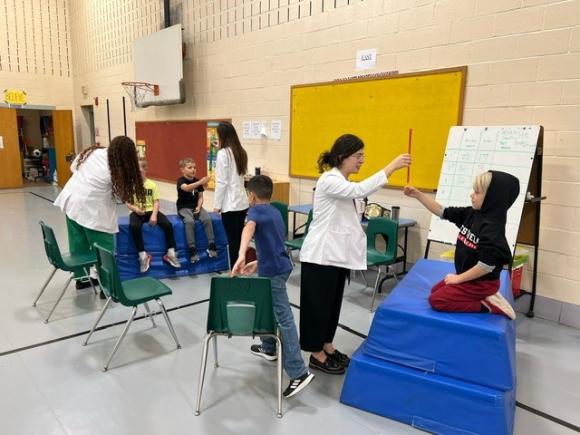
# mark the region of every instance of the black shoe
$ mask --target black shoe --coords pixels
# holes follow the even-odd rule
[[[309,367],[316,370],[319,370],[325,373],[331,374],[335,374],[340,375],[345,373],[345,368],[339,365],[333,358],[327,357],[325,362],[321,362],[313,356],[311,354],[309,361]]]
[[[333,353],[332,354],[325,351],[325,354],[329,357],[335,360],[338,364],[339,365],[345,368],[348,368],[350,361],[350,359],[346,354],[342,353],[335,349]]]
[[[209,243],[209,245],[207,251],[209,257],[212,258],[216,258],[218,255],[216,244],[212,242],[213,243]]]
[[[251,345],[250,352],[255,355],[263,358],[269,361],[276,361],[278,357],[275,353],[269,353],[264,350],[261,345]]]
[[[89,280],[85,280],[81,281],[82,280],[76,280],[75,287],[78,291],[79,290],[91,287],[91,281],[93,286],[95,286],[95,287],[99,285],[98,280],[93,278],[90,278],[90,282]]]
[[[291,380],[287,388],[284,390],[283,395],[285,398],[289,398],[295,395],[301,391],[314,379],[314,375],[310,372],[306,372],[305,374],[297,378]]]

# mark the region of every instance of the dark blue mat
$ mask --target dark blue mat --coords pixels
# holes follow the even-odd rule
[[[361,346],[353,356],[347,374],[340,399],[342,403],[392,419],[402,422],[431,433],[450,435],[486,434],[493,435],[507,435],[513,432],[515,409],[515,390],[501,391],[405,367],[368,356],[363,351]]]
[[[452,263],[432,260],[419,260],[376,311],[364,348],[364,354],[383,360],[428,372],[505,391],[514,390],[516,383],[515,322],[502,315],[473,313],[446,313],[433,310],[427,302],[431,287],[448,273],[455,271]],[[501,276],[500,292],[513,304],[513,299],[508,272],[504,271]]]
[[[218,258],[209,258],[206,252],[208,244],[204,229],[201,223],[197,220],[195,225],[197,249],[200,261],[194,264],[190,264],[183,222],[177,215],[166,215],[173,226],[176,245],[176,253],[182,265],[182,269],[176,269],[164,263],[162,259],[167,250],[165,236],[162,230],[157,226],[143,225],[143,234],[145,249],[153,257],[149,271],[144,274],[140,273],[136,249],[129,228],[129,217],[119,217],[119,230],[116,239],[117,262],[122,281],[143,276],[151,276],[157,278],[168,278],[221,271],[229,269],[227,247],[227,240],[221,219],[218,215],[211,213],[216,245],[218,249]]]

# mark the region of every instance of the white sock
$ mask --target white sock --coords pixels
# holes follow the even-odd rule
[[[144,259],[147,258],[147,252],[145,251],[140,251],[139,254],[138,253],[140,259]]]
[[[175,249],[173,248],[168,248],[167,255],[170,256],[175,257]]]

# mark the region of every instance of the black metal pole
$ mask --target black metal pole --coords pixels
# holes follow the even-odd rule
[[[164,0],[164,27],[166,28],[170,27],[171,23],[170,25],[170,0]]]
[[[123,115],[124,127],[124,136],[127,136],[127,130],[126,111],[126,107],[125,98],[123,95],[122,100]]]
[[[112,138],[111,135],[111,129],[110,118],[110,114],[109,99],[106,100],[107,112],[107,119],[108,131],[109,143],[110,143]]]

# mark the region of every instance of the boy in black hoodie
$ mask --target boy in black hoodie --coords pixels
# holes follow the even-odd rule
[[[410,185],[404,188],[405,195],[418,199],[428,210],[442,218],[450,221],[460,228],[457,239],[455,257],[456,274],[448,274],[445,279],[435,285],[429,298],[430,305],[436,310],[454,312],[488,312],[502,314],[511,319],[515,319],[515,312],[509,303],[499,292],[499,276],[503,266],[511,261],[512,255],[505,236],[505,229],[508,210],[519,195],[519,179],[509,174],[498,171],[487,171],[477,176],[474,182],[471,197],[472,207],[444,207],[425,194]]]

